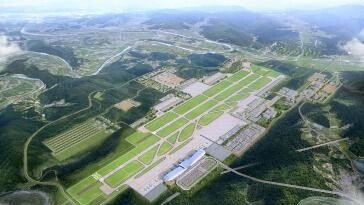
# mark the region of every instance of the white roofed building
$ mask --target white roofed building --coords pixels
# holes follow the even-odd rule
[[[192,166],[193,165],[198,161],[204,156],[206,152],[202,149],[200,149],[196,151],[193,155],[186,159],[182,161],[179,165],[180,166],[186,169]]]
[[[169,182],[174,180],[183,173],[184,173],[184,172],[186,169],[182,167],[179,166],[175,168],[171,171],[166,174],[163,178],[163,179],[165,182]]]

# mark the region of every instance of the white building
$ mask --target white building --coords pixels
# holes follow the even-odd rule
[[[196,151],[193,155],[186,159],[182,161],[179,165],[180,166],[186,169],[192,166],[193,165],[198,161],[204,156],[206,152],[202,149],[200,149]]]
[[[165,182],[169,182],[175,180],[175,179],[186,171],[186,169],[182,167],[179,166],[175,168],[164,176],[163,179]]]

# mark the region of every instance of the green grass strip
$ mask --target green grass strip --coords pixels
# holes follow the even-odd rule
[[[186,115],[186,118],[190,119],[190,120],[194,119],[211,108],[218,103],[217,102],[216,100],[210,100],[205,103],[197,107]]]
[[[252,90],[256,90],[260,89],[266,85],[271,81],[271,79],[264,77],[262,78],[261,78],[256,81],[250,85],[249,84],[249,88],[254,89]]]
[[[191,137],[194,131],[196,125],[194,123],[190,123],[192,124],[187,125],[181,132],[178,139],[179,142],[182,142]]]
[[[112,175],[105,179],[105,182],[109,185],[115,188],[124,182],[129,178],[134,175],[144,167],[140,162],[136,161],[132,161],[116,172]]]
[[[153,160],[156,153],[158,149],[159,145],[157,145],[155,146],[145,153],[138,158],[141,161],[145,164],[150,164]]]
[[[96,179],[91,176],[89,176],[71,187],[66,191],[79,203],[83,205],[85,205],[89,204],[93,201],[100,196],[104,195],[102,191],[98,188],[102,185],[102,183],[97,181]]]
[[[157,118],[151,122],[144,127],[151,131],[154,131],[158,129],[164,125],[165,125],[165,123],[169,122],[177,118],[178,116],[177,114],[170,112],[168,112],[162,116]]]
[[[201,96],[197,96],[189,100],[183,104],[180,105],[173,110],[175,112],[182,115],[203,102],[208,99],[207,98],[206,96],[199,95]]]
[[[201,118],[200,119],[199,124],[203,126],[205,126],[209,124],[220,116],[225,112],[222,111],[214,111],[216,112],[211,112],[205,115]]]
[[[233,75],[226,79],[228,81],[232,82],[236,82],[240,80],[249,74],[249,72],[241,70],[237,72],[233,74]]]
[[[178,129],[179,128],[186,124],[187,122],[188,124],[188,120],[184,118],[179,118],[179,119],[173,122],[165,127],[157,133],[160,137],[165,137],[167,136]]]
[[[226,81],[222,81],[222,82],[214,86],[203,93],[204,94],[210,97],[211,97],[223,90],[230,85],[231,85],[231,82]]]
[[[171,146],[168,142],[164,142],[160,147],[158,152],[157,155],[160,156],[164,155],[166,153],[170,150],[172,149],[172,144]]]

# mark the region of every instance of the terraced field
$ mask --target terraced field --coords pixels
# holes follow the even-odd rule
[[[98,121],[99,120],[92,119],[76,126],[52,138],[48,139],[43,142],[52,152],[52,153],[57,159],[61,161],[73,156],[97,144],[107,138],[111,133],[106,131],[102,122]]]

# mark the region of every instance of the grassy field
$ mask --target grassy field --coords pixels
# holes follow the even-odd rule
[[[177,120],[168,125],[161,130],[157,133],[159,135],[157,136],[165,137],[167,136],[178,129],[179,128],[188,123],[188,120],[184,118],[181,118]]]
[[[201,105],[197,107],[187,114],[186,117],[191,120],[194,119],[206,111],[214,106],[219,102],[214,100],[210,100]]]
[[[136,132],[132,134],[126,138],[126,140],[135,146],[139,143],[149,135],[151,134],[148,133]]]
[[[193,123],[191,124],[190,124],[183,129],[180,134],[178,140],[180,142],[182,142],[191,137],[194,131],[196,125]]]
[[[155,155],[158,149],[159,145],[154,146],[152,149],[151,149],[139,157],[138,159],[144,163],[145,164],[150,164],[154,158]]]
[[[116,172],[112,175],[105,179],[105,182],[111,186],[115,188],[121,184],[126,180],[137,173],[139,171],[144,167],[140,162],[136,161],[132,161]]]
[[[249,74],[249,72],[241,70],[235,73],[231,76],[228,78],[227,77],[227,81],[234,82],[236,82],[240,80]]]
[[[259,75],[265,76],[274,77],[274,78],[280,75],[279,73],[271,69],[261,66],[259,66],[254,64],[250,67],[252,67],[253,72]]]
[[[167,139],[167,141],[171,143],[171,144],[175,144],[178,136],[180,132],[178,132],[174,134]]]
[[[199,95],[201,96],[197,96],[191,99],[185,103],[175,108],[173,111],[181,115],[187,112],[198,105],[208,99],[207,98],[206,96]]]
[[[172,149],[172,144],[171,146],[168,142],[164,142],[164,143],[160,145],[158,153],[158,156],[161,156],[168,152],[168,151]]]
[[[238,84],[243,87],[244,86],[245,86],[251,83],[260,77],[259,75],[253,74],[252,74],[240,81],[239,82]]]
[[[228,105],[235,106],[233,105],[237,104],[237,102],[242,100],[249,96],[249,93],[241,92],[238,93],[232,96],[225,101]]]
[[[213,99],[215,99],[219,101],[223,101],[229,97],[243,88],[244,88],[245,85],[241,84],[237,84],[235,85],[230,87],[222,92]]]
[[[159,141],[159,138],[153,135],[150,135],[143,141],[139,143],[136,147],[129,151],[127,153],[122,155],[107,165],[98,170],[97,173],[101,175],[105,175],[113,170],[120,165],[124,164],[126,162],[131,159],[138,154],[143,151],[147,148],[153,145]]]
[[[202,94],[206,94],[205,95],[210,97],[218,93],[223,90],[230,85],[231,85],[231,82],[224,80],[226,81],[223,81],[209,89]]]
[[[271,79],[264,77],[262,78],[261,78],[249,85],[249,89],[250,88],[254,90],[257,90],[263,87],[271,81]]]
[[[210,112],[218,111],[222,111],[226,110],[230,108],[229,106],[225,104],[222,104],[217,106]]]
[[[101,190],[99,188],[102,184],[96,180],[96,179],[91,176],[89,176],[75,185],[68,189],[67,190],[67,191],[73,198],[77,200],[77,202],[83,205],[89,204],[90,203],[94,200],[100,196],[105,196]]]
[[[153,131],[154,131],[161,127],[166,123],[164,122],[169,122],[177,118],[179,116],[176,114],[171,112],[167,112],[167,113],[160,117],[154,120],[150,123],[149,123],[145,126],[148,130]]]
[[[224,113],[223,111],[213,111],[209,113],[200,118],[199,123],[200,125],[205,126],[207,125],[216,119]]]

